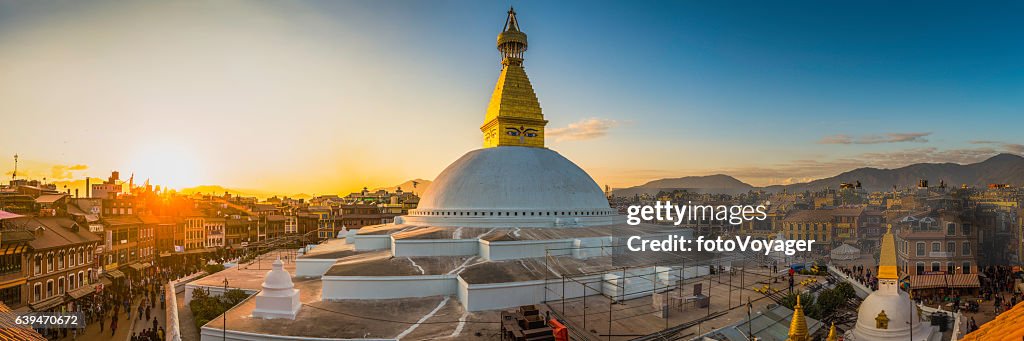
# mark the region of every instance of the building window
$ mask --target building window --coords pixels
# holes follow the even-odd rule
[[[963,265],[962,270],[963,274],[970,274],[971,272],[971,263],[969,262],[963,262]]]
[[[78,281],[79,285],[85,285],[84,278],[84,273],[81,271],[79,271],[78,274]]]
[[[916,246],[917,248],[917,252],[916,250],[917,256],[924,256],[925,252],[925,243],[923,242],[917,242]]]
[[[17,305],[21,303],[21,287],[19,286],[7,287],[9,288],[0,289],[0,299],[4,304],[8,306],[12,306]]]
[[[22,268],[22,254],[18,253],[13,254],[8,254],[0,256],[0,274],[4,274],[15,273],[20,272]]]
[[[970,224],[965,223],[963,224],[962,225],[962,229],[963,235],[970,235],[972,231],[972,228]]]
[[[940,243],[938,242],[933,242],[932,245],[932,252],[940,252]]]
[[[946,273],[949,274],[955,274],[956,272],[956,270],[953,262],[947,262],[947,266]]]
[[[925,266],[923,262],[917,262],[916,265],[916,274],[920,275],[924,273],[925,271]]]
[[[941,271],[940,268],[940,263],[938,262],[932,262],[931,267],[931,271],[933,272],[937,272]]]
[[[68,290],[74,290],[76,287],[75,275],[73,274],[69,274],[68,277]]]
[[[33,266],[34,270],[34,274],[37,275],[41,274],[42,270],[42,256],[40,255],[35,255],[34,265]]]
[[[65,266],[65,256],[62,250],[58,255],[57,262],[58,260],[58,269],[63,269]]]
[[[41,300],[42,288],[42,287],[41,283],[35,283],[33,287],[33,302],[37,302]]]
[[[955,254],[955,242],[947,242],[947,248],[946,252],[949,253],[950,256],[954,256]]]
[[[962,255],[970,255],[971,253],[971,243],[968,241],[964,241],[962,247]]]
[[[47,256],[47,272],[52,272],[54,269],[54,256],[52,253],[48,253]]]
[[[47,280],[46,287],[46,298],[52,297],[54,294],[54,285],[53,280]]]
[[[947,235],[951,235],[949,236],[955,235],[956,231],[956,228],[955,223],[948,223],[947,226]]]
[[[63,277],[59,277],[57,281],[58,285],[58,294],[63,294],[65,291],[65,281]]]

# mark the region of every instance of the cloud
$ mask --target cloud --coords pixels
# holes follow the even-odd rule
[[[928,141],[925,137],[931,135],[931,132],[911,132],[909,133],[892,133],[867,135],[856,137],[844,134],[826,136],[817,142],[820,144],[876,144],[887,143],[914,142],[923,143]]]
[[[997,145],[1001,147],[1005,151],[1018,154],[1024,154],[1024,144],[1008,143],[999,141],[985,140],[975,140],[973,141],[968,141],[972,144],[976,144]]]
[[[60,179],[70,179],[74,176],[72,172],[79,171],[88,169],[88,166],[81,164],[77,164],[73,165],[55,165],[51,167],[51,171],[50,178],[55,180]]]
[[[604,136],[608,134],[609,130],[621,124],[621,121],[611,119],[593,118],[588,118],[569,124],[565,127],[548,129],[545,134],[557,141],[574,141],[596,139]]]

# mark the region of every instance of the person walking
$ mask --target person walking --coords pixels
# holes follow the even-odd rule
[[[116,332],[117,326],[118,325],[117,320],[117,315],[115,314],[112,319],[110,328],[111,332],[111,337],[113,337]]]

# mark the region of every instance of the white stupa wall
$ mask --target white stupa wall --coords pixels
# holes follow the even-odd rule
[[[477,239],[426,239],[422,240],[406,239],[396,240],[392,239],[391,249],[393,256],[400,257],[406,256],[410,257],[427,256],[475,256],[479,254],[480,244]]]
[[[355,235],[351,237],[347,237],[346,240],[351,239],[353,240],[356,251],[380,250],[387,249],[391,246],[391,236],[384,234],[382,235]]]
[[[384,299],[418,297],[457,295],[457,275],[425,275],[421,276],[321,276],[322,287],[321,300],[358,299]]]
[[[495,261],[515,259],[544,257],[549,255],[553,256],[562,255],[572,255],[573,239],[566,239],[564,240],[534,240],[512,241],[504,241],[492,242],[484,240],[479,240],[480,256],[486,260]]]
[[[612,255],[613,248],[611,247],[613,244],[613,237],[607,237],[578,238],[573,240],[573,246],[572,254],[574,258],[583,259],[587,258]]]
[[[546,285],[544,280],[540,280],[504,283],[470,284],[459,278],[457,297],[466,311],[480,311],[511,308],[523,305],[542,303],[546,300],[553,304],[557,304],[550,301],[561,299],[563,291],[562,281],[557,279],[548,280]],[[596,288],[600,287],[601,275],[576,277],[575,281],[565,280],[564,295],[568,299],[601,294]]]
[[[320,259],[316,258],[299,258],[295,260],[296,272],[296,277],[319,277],[321,276],[334,265],[337,260],[333,258]]]

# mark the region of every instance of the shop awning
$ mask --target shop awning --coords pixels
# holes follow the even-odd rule
[[[134,264],[130,264],[129,267],[137,271],[141,271],[150,266],[148,264],[136,263],[132,263]]]
[[[119,270],[113,270],[106,272],[106,275],[110,277],[115,279],[118,278],[122,278],[124,277],[124,273]]]
[[[934,275],[911,275],[910,278],[911,289],[946,288],[975,288],[980,287],[979,279],[977,274],[958,274],[948,275],[936,274]]]
[[[953,275],[949,275],[949,286],[953,288],[976,288],[980,287],[980,283],[977,274],[957,274]]]
[[[72,298],[70,299],[76,300],[95,292],[95,288],[94,285],[85,285],[70,291],[66,294]]]
[[[910,278],[911,289],[916,289],[939,288],[946,287],[946,280],[945,275],[911,275]]]
[[[58,306],[64,303],[64,296],[55,296],[48,299],[33,303],[29,305],[32,311],[40,312],[45,311]]]

